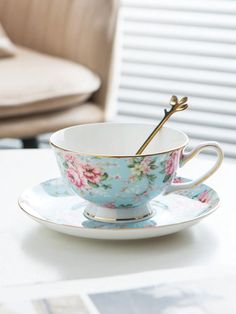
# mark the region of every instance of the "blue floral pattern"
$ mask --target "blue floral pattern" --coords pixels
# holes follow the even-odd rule
[[[89,156],[85,156],[69,152],[65,152],[55,148],[57,159],[62,175],[75,193],[87,200],[98,205],[109,208],[126,208],[139,206],[146,203],[161,193],[165,188],[173,180],[179,164],[179,160],[182,150],[177,150],[152,156],[141,157],[116,158],[112,158]]]

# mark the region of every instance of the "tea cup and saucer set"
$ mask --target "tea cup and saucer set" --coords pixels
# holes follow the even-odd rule
[[[156,138],[148,146],[142,155],[134,154],[153,129],[155,125],[136,123],[101,123],[73,126],[57,131],[50,137],[50,142],[55,154],[60,171],[61,177],[46,181],[24,191],[19,198],[19,206],[28,216],[51,229],[74,236],[99,239],[125,240],[157,237],[177,232],[195,224],[215,211],[219,204],[219,196],[212,188],[202,183],[218,169],[223,159],[223,153],[217,142],[207,142],[199,145],[190,151],[186,150],[189,140],[187,135],[179,130],[167,127],[163,127]],[[200,152],[207,149],[214,150],[217,156],[215,163],[206,173],[194,180],[176,176],[179,167],[183,167],[188,161]]]

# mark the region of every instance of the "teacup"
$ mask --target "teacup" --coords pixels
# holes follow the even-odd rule
[[[184,151],[189,141],[186,134],[173,128],[163,127],[156,137],[149,145],[141,156],[136,156],[135,153],[151,132],[156,125],[129,123],[100,123],[74,126],[57,131],[50,137],[50,142],[55,152],[58,164],[62,175],[72,190],[87,202],[84,214],[87,218],[105,222],[115,222],[140,221],[151,217],[154,213],[149,202],[160,194],[166,194],[177,191],[191,189],[205,180],[218,169],[223,159],[223,153],[217,142],[207,142],[199,145],[189,152]],[[178,167],[181,167],[194,156],[204,149],[213,149],[217,154],[217,160],[211,169],[197,179],[186,183],[178,183],[174,181]]]

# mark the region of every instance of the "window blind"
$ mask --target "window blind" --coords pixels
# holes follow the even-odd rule
[[[175,115],[168,123],[168,125],[181,129],[190,135],[192,146],[204,140],[216,140],[221,143],[227,157],[236,157],[236,2],[229,0],[143,0],[123,0],[121,14],[123,29],[121,75],[118,97],[118,119],[124,121],[128,120],[156,122],[161,119],[172,94],[179,96],[188,96],[190,108],[186,111]]]

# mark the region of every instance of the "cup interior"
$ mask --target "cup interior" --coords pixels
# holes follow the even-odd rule
[[[53,134],[50,139],[51,144],[61,149],[83,154],[99,156],[134,156],[136,152],[156,126],[151,124],[133,123],[101,123],[95,124],[80,125],[67,128],[58,131]],[[171,128],[163,127],[156,137],[148,146],[144,152],[145,155],[151,155],[173,150],[183,147],[188,143],[188,138],[186,134],[181,131]]]

